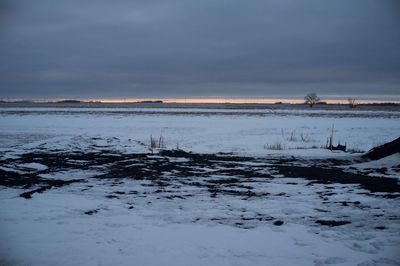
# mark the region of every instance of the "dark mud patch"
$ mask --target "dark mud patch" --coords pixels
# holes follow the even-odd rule
[[[14,159],[0,160],[0,165],[6,165],[0,171],[0,186],[22,189],[20,196],[29,200],[37,193],[44,193],[49,190],[78,182],[78,193],[88,193],[85,189],[100,185],[109,187],[102,192],[107,202],[129,201],[125,208],[131,211],[147,205],[156,205],[160,201],[181,208],[183,201],[199,199],[200,201],[225,202],[244,205],[262,202],[267,210],[269,200],[282,201],[302,193],[305,186],[318,201],[311,207],[316,217],[302,217],[314,225],[334,227],[351,223],[345,215],[332,216],[331,220],[320,219],[325,217],[326,213],[335,214],[329,207],[333,204],[349,212],[351,208],[364,210],[371,207],[352,200],[339,201],[335,195],[344,193],[386,198],[395,198],[400,196],[400,186],[396,180],[386,177],[373,177],[362,173],[346,172],[341,168],[342,164],[350,165],[351,161],[331,159],[306,159],[267,157],[268,158],[234,156],[230,154],[197,154],[179,150],[156,153],[124,154],[111,150],[100,153],[96,152],[33,152]],[[241,211],[228,205],[225,211],[200,219],[241,228],[253,228],[262,223],[267,223],[273,226],[282,226],[287,222],[267,215],[256,213],[265,211],[261,209]],[[78,170],[100,170],[101,174],[86,179],[68,180],[44,179],[40,175],[44,173],[56,176],[59,171]],[[34,162],[46,165],[48,169],[38,172],[25,172],[8,170],[9,166]],[[398,216],[389,216],[384,214],[378,219],[398,220]],[[81,211],[87,215],[95,215],[99,209]],[[130,204],[136,200],[141,201],[142,206]],[[373,230],[383,230],[378,227]],[[339,187],[344,187],[342,191]]]
[[[184,150],[162,150],[159,155],[164,156],[178,158],[185,158],[195,162],[205,162],[214,161],[235,162],[246,162],[253,161],[256,159],[252,157],[233,156],[229,154],[224,153],[208,154],[201,154],[183,151]]]
[[[120,198],[116,195],[108,195],[104,197],[107,197],[105,198],[112,199],[118,199]]]
[[[19,196],[27,199],[31,199],[33,194],[36,193],[42,193],[53,188],[61,187],[78,181],[74,180],[66,181],[58,180],[49,180],[51,181],[49,185],[46,185],[36,189],[19,194],[21,195]]]
[[[74,180],[66,180],[48,179],[42,178],[35,173],[21,173],[10,171],[5,171],[0,169],[0,186],[17,188],[28,189],[34,187],[39,187],[32,190],[25,192],[21,193],[20,196],[21,197],[28,199],[32,198],[32,195],[36,193],[42,193],[48,190],[53,188],[57,188],[77,182],[83,181],[78,179]]]
[[[241,228],[244,229],[250,229],[256,227],[256,224],[260,222],[270,222],[274,220],[275,220],[275,218],[266,214],[265,214],[258,213],[253,216],[247,216],[241,215],[238,217],[218,217],[210,218],[210,220],[219,224],[228,225]],[[277,221],[278,222],[278,226],[283,224],[283,221],[277,220],[273,223],[274,225]],[[200,220],[200,218],[198,218],[193,222],[196,222]],[[281,224],[279,223],[282,222]]]
[[[316,223],[324,226],[337,227],[335,226],[340,226],[352,223],[349,221],[343,221],[327,220],[318,220],[314,222]]]
[[[384,230],[387,228],[384,226],[376,226],[375,229],[380,230]]]
[[[23,154],[20,158],[0,160],[0,165],[15,165],[34,162],[45,165],[49,168],[39,173],[53,173],[73,169],[101,169],[105,173],[90,178],[99,179],[108,179],[115,182],[109,186],[117,186],[128,179],[142,181],[141,186],[154,187],[156,191],[162,192],[167,188],[179,188],[183,186],[195,187],[209,192],[210,197],[216,197],[222,195],[240,197],[244,200],[255,197],[268,197],[270,192],[256,190],[257,183],[267,183],[278,178],[299,178],[309,180],[309,185],[316,184],[343,184],[357,186],[377,195],[389,198],[397,198],[400,194],[400,186],[396,179],[370,176],[360,173],[350,173],[334,166],[344,163],[348,165],[349,161],[333,159],[313,160],[297,159],[293,157],[283,158],[270,157],[264,158],[235,156],[230,154],[199,154],[178,150],[163,150],[156,154],[147,153],[131,154],[117,154],[113,149],[101,153],[95,152],[34,152]],[[24,192],[22,197],[29,198],[35,193],[41,193],[54,187],[59,187],[76,182],[85,182],[85,180],[73,180],[67,181],[41,178],[37,173],[22,173],[0,170],[0,186],[15,187],[26,189],[36,187],[32,191]],[[335,193],[330,190],[331,186],[326,186],[326,191],[320,194],[321,199],[326,200]],[[129,192],[116,191],[106,197],[114,199]],[[289,185],[303,185],[290,181]],[[170,197],[177,198],[176,195],[166,195]],[[277,195],[286,196],[283,192]]]
[[[308,167],[304,166],[278,165],[274,167],[279,171],[279,173],[287,177],[298,177],[322,184],[338,183],[339,184],[350,184],[357,185],[371,192],[377,192],[396,193],[400,192],[400,186],[395,178],[391,178],[379,177],[375,177],[352,173],[346,172],[340,169],[329,168],[316,166]]]
[[[95,214],[99,212],[99,209],[92,209],[94,210],[90,210],[83,212],[87,215],[91,215]]]

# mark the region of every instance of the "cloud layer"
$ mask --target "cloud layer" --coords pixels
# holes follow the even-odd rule
[[[399,4],[395,1],[352,0],[348,1],[222,1],[205,0],[171,1],[100,1],[12,0],[0,3],[0,97],[60,97],[73,98],[176,97],[223,96],[236,97],[281,96],[288,97],[314,91],[325,94],[400,94],[400,27]]]

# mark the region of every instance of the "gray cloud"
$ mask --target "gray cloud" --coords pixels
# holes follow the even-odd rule
[[[206,1],[64,1],[46,0],[40,1],[3,1],[0,8],[0,52],[0,97],[89,97],[93,98],[112,97],[139,97],[244,96],[248,97],[301,95],[311,90],[326,94],[400,94],[400,17],[396,10],[400,10],[397,1],[354,0],[350,1]]]

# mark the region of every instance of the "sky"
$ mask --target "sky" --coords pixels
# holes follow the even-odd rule
[[[400,1],[376,0],[299,1],[279,0],[228,1],[222,0],[137,0],[98,0],[94,1],[74,0],[0,0],[0,98],[138,98],[231,97],[301,97],[310,92],[315,92],[320,95],[368,97],[400,99]]]

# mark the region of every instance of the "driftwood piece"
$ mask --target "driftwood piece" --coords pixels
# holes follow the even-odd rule
[[[400,153],[400,137],[388,143],[375,147],[362,156],[362,158],[373,160],[377,160],[391,155],[396,153]]]

